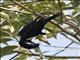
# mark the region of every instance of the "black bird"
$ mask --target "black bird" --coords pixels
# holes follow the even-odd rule
[[[36,43],[35,43],[30,40],[26,40],[25,38],[21,38],[21,40],[19,42],[20,46],[28,49],[32,49],[38,47],[40,45]]]
[[[47,23],[53,19],[60,15],[60,13],[56,13],[58,14],[54,14],[53,16],[47,17],[39,17],[35,19],[35,20],[24,26],[20,32],[19,31],[19,35],[21,38],[19,42],[20,46],[24,47],[25,48],[31,49],[39,46],[39,44],[37,44],[31,41],[25,39],[29,39],[29,38],[37,36],[39,34],[43,35],[46,34],[42,32],[42,30]]]

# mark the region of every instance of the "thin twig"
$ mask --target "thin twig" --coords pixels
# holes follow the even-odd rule
[[[4,10],[16,12],[25,14],[30,15],[35,15],[33,14],[29,14],[25,12],[16,10],[8,9],[9,8],[0,7],[0,10]]]
[[[14,0],[12,0],[13,2],[25,10],[35,14],[37,16],[44,17],[38,13],[36,13],[30,9],[26,8],[18,2]]]
[[[33,3],[37,1],[33,1],[29,2],[27,1],[18,2],[21,4]],[[3,2],[1,3],[0,4],[2,4],[3,7],[11,5],[18,5],[13,3],[6,4],[6,6]]]
[[[12,60],[20,54],[21,53],[18,53],[11,58],[8,60]]]
[[[80,43],[67,36],[65,33],[61,32],[61,34],[68,38],[70,40],[74,42],[79,45],[80,45]]]
[[[58,48],[62,48],[62,49],[66,47],[57,46],[53,46],[41,45],[42,46],[46,47],[50,47],[54,48],[52,47]],[[68,47],[68,49],[80,49],[79,47]]]
[[[73,58],[77,59],[76,58],[79,59],[80,59],[80,56],[54,56],[46,55],[42,55],[45,57],[49,57],[59,59],[59,58],[63,59],[70,58],[75,59]],[[40,54],[35,54],[37,53],[32,54],[28,53],[27,54],[27,55],[32,56],[40,56]],[[21,54],[25,54],[27,53],[19,53]],[[17,50],[16,52],[18,53]]]
[[[50,23],[56,26],[62,30],[62,31],[71,36],[78,40],[80,43],[80,39],[73,34],[68,31],[64,29],[58,24],[51,21]]]
[[[0,11],[4,11],[3,10],[7,11],[11,11],[20,13],[28,15],[36,15],[34,13],[30,13],[30,14],[22,11],[16,10],[11,9],[3,7],[0,7]],[[51,12],[46,12],[42,13],[39,14],[43,15],[41,14],[45,15],[43,14],[49,14],[47,13],[54,14]]]
[[[66,49],[72,44],[74,43],[72,41],[71,43],[67,45],[64,49],[54,54],[53,56],[55,56],[60,53],[64,51]]]
[[[72,27],[73,27],[79,31],[80,33],[80,29],[74,25],[73,25],[69,23],[65,22],[67,24]],[[80,42],[80,38],[79,38],[74,34],[75,35],[71,34],[70,35],[75,38]],[[63,14],[64,19],[67,21],[67,17]]]
[[[80,31],[77,31],[75,35],[78,36],[76,35],[80,36],[79,33],[80,35]]]
[[[56,0],[58,1],[58,5],[60,10],[61,15],[61,19],[63,22],[63,14],[62,16],[63,12],[62,10],[63,10],[61,5],[60,0]]]
[[[58,1],[59,8],[60,6],[61,16],[64,17],[60,19],[64,19],[63,18],[67,21],[67,18],[62,11],[62,6],[61,8],[60,0],[56,0]],[[80,33],[80,29],[77,27],[71,24],[67,23],[69,25],[72,27],[76,28]],[[70,34],[72,36],[78,40],[80,43],[80,40],[76,35]]]

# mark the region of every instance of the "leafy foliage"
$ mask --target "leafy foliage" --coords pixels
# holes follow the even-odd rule
[[[18,47],[16,46],[6,46],[8,47],[1,48],[1,52],[0,57],[4,56],[5,55],[11,54],[14,48]]]
[[[16,36],[17,37],[18,37],[18,33],[22,27],[23,26],[26,24],[27,24],[33,20],[38,16],[38,14],[42,16],[49,16],[54,14],[58,12],[61,12],[60,7],[58,3],[59,2],[54,0],[50,1],[52,0],[48,1],[50,0],[39,1],[41,0],[35,1],[37,0],[33,0],[30,2],[25,1],[27,0],[16,0],[17,2],[21,4],[22,5],[20,5],[16,3],[15,4],[15,0],[5,0],[1,3],[0,4],[1,5],[2,5],[0,8],[1,12],[0,13],[0,34],[1,40],[0,38],[0,43],[6,44],[9,41],[11,41],[15,39],[17,40]],[[67,30],[69,34],[67,35],[69,35],[76,39],[80,42],[79,38],[80,36],[80,12],[79,14],[80,10],[80,1],[78,0],[69,0],[70,2],[68,4],[64,3],[65,2],[61,0],[60,4],[63,10],[64,11],[73,9],[72,14],[70,14],[64,16],[68,18],[61,17],[61,16],[56,18],[57,19],[53,19],[55,20],[51,22],[55,23],[53,24],[49,22],[45,27],[45,31],[47,34],[45,35],[49,38],[46,39],[53,37],[55,37],[55,39],[58,33],[64,33],[65,36],[65,32],[67,34],[66,32]],[[1,55],[0,57],[13,53],[12,50],[16,48],[18,46],[12,46],[6,45],[6,47],[2,48],[0,48],[1,50]],[[45,39],[44,36],[37,36],[36,38],[41,41],[46,43],[50,45],[47,40],[43,40]],[[15,60],[24,59],[22,60],[28,59],[25,57],[29,55],[20,55],[22,56],[18,56],[20,57]],[[64,24],[68,25],[68,27],[62,28],[61,28]],[[40,48],[36,48],[35,51],[38,52],[40,51]],[[48,59],[50,60],[53,58]],[[62,18],[64,19],[62,20],[61,18]]]

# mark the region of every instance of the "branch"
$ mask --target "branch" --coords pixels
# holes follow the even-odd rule
[[[37,13],[36,13],[33,11],[27,8],[26,8],[18,2],[14,0],[12,0],[13,2],[25,10],[35,14],[37,16],[43,17],[43,16]]]
[[[16,10],[8,9],[9,8],[0,7],[0,10],[4,10],[16,12],[25,14],[30,15],[35,15],[33,14],[29,14],[25,12]]]
[[[69,39],[70,40],[74,42],[75,42],[75,43],[80,45],[80,43],[67,36],[65,33],[60,33]]]
[[[23,1],[19,3],[22,4],[33,3],[37,1],[33,1],[29,2],[27,1]],[[16,5],[18,4],[10,3],[5,5],[3,1],[2,4],[1,2],[0,5],[1,3],[3,7],[5,6],[12,5]]]
[[[20,53],[18,53],[11,58],[8,60],[12,60],[17,57]]]
[[[80,32],[80,29],[76,26],[66,22],[66,24],[67,24],[72,27],[76,29],[77,31],[75,35],[77,38],[77,36]],[[80,35],[79,34],[79,36],[80,36]]]
[[[16,12],[29,15],[36,15],[34,13],[30,14],[27,13],[22,11],[16,10],[11,9],[3,7],[0,7],[1,12],[3,10]],[[52,14],[54,14],[50,12],[47,12],[43,13],[39,13],[43,15],[48,13]]]
[[[63,59],[70,58],[74,59],[75,57],[75,59],[78,58],[76,59],[80,58],[80,56],[54,56],[46,55],[42,55],[45,57],[50,58],[48,57],[59,59],[59,58]],[[17,51],[15,51],[16,53],[21,54],[26,54],[30,56],[40,56],[40,54],[35,54],[25,53],[21,53]]]
[[[63,7],[63,10],[66,10],[75,9],[75,7]]]
[[[62,10],[63,10],[61,5],[60,0],[56,0],[58,1],[58,5],[60,10],[61,15],[61,19],[63,22],[63,14],[62,16],[63,12]]]
[[[56,46],[52,46],[42,45],[40,46],[49,47],[53,47],[58,48],[62,48],[62,49],[66,47]],[[69,47],[66,49],[80,49],[79,47]]]
[[[66,22],[65,23],[72,27],[75,27],[73,28],[78,29],[76,30],[80,32],[80,29],[79,28],[74,25],[76,24],[67,23],[67,18],[64,14],[63,12],[63,16]],[[71,37],[72,36],[78,40],[80,43],[80,38],[78,38],[76,34],[72,35],[71,33]]]
[[[78,40],[80,43],[80,39],[73,34],[62,28],[60,25],[53,22],[49,22],[52,24],[56,26],[62,30],[62,31],[71,36]]]
[[[67,45],[64,49],[58,52],[53,55],[54,56],[62,52],[70,46],[73,42],[71,42],[71,43]]]

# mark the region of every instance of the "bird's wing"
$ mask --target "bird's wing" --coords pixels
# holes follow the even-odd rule
[[[37,20],[38,18],[39,20],[39,17],[35,19],[35,20],[24,26],[18,34],[19,35],[24,35],[28,33],[29,33],[30,29],[31,31],[33,27]]]

